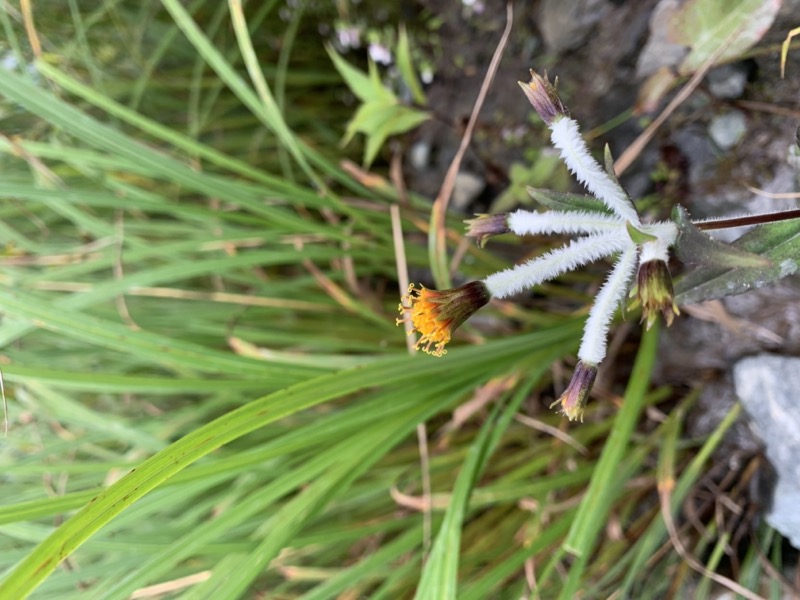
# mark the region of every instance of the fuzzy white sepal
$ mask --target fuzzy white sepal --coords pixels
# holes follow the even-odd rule
[[[642,244],[640,252],[640,263],[644,263],[657,260],[665,262],[665,263],[669,261],[669,245],[664,240],[658,239],[656,240]]]
[[[677,225],[671,221],[658,221],[658,222],[646,224],[642,224],[639,228],[644,233],[655,236],[665,249],[666,249],[674,245],[678,235]]]
[[[503,298],[539,284],[581,266],[630,247],[632,243],[626,230],[622,229],[609,233],[597,234],[571,241],[568,245],[556,249],[526,263],[496,273],[483,280],[493,298]]]
[[[596,197],[602,201],[625,221],[629,221],[637,227],[640,223],[640,219],[632,203],[623,189],[606,174],[598,163],[591,155],[580,133],[578,123],[571,118],[563,117],[554,120],[550,126],[552,143],[560,152],[562,158],[570,170],[587,189]]]
[[[597,365],[604,359],[607,351],[607,337],[610,324],[616,310],[625,297],[636,267],[636,247],[628,247],[619,258],[607,280],[597,295],[584,328],[584,333],[578,355],[579,359],[589,363]]]
[[[588,234],[603,233],[618,229],[624,224],[618,216],[601,214],[584,211],[565,212],[553,210],[541,213],[523,210],[518,210],[508,215],[507,224],[511,231],[517,235],[558,234]]]

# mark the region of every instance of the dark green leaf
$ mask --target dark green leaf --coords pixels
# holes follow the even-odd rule
[[[755,267],[742,267],[730,269],[714,267],[702,267],[682,278],[675,287],[676,301],[680,304],[696,303],[742,293],[771,284],[797,272],[800,261],[800,218],[786,221],[762,225],[741,237],[732,245],[743,251],[756,255],[770,261],[769,266]]]
[[[604,148],[604,163],[605,169],[607,174],[611,180],[619,185],[619,182],[616,175],[614,168],[614,160],[612,155],[608,144],[606,144]]]
[[[399,29],[397,46],[396,47],[396,63],[404,82],[410,91],[415,103],[422,105],[426,105],[426,98],[413,66],[408,35],[405,27],[401,26]]]
[[[749,252],[737,246],[723,243],[712,238],[693,225],[686,210],[677,204],[673,211],[673,219],[678,227],[679,234],[675,246],[675,254],[683,262],[687,264],[721,268],[764,267],[770,264],[768,259]]]
[[[526,189],[531,197],[545,207],[553,210],[566,211],[585,211],[606,214],[614,214],[613,211],[600,201],[592,196],[558,192],[550,190],[535,188],[528,186]]]

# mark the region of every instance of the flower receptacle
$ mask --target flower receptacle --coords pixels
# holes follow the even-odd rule
[[[474,219],[469,219],[464,221],[467,225],[467,231],[465,235],[475,239],[479,247],[484,247],[488,238],[510,232],[511,230],[508,224],[508,213],[501,213],[499,214],[477,214]]]
[[[435,356],[441,356],[446,353],[445,346],[450,341],[452,333],[469,317],[489,302],[491,295],[484,283],[480,281],[474,281],[459,287],[440,291],[428,289],[424,287],[416,288],[412,283],[398,308],[402,317],[395,320],[398,325],[405,322],[410,322],[415,330],[421,334],[414,347]]]
[[[531,81],[528,83],[518,82],[523,91],[537,113],[548,126],[559,117],[564,116],[569,116],[569,112],[561,100],[556,90],[557,78],[552,85],[548,80],[546,71],[544,77],[538,75],[535,71],[531,70]]]
[[[578,361],[571,380],[567,388],[557,401],[552,404],[551,408],[555,406],[560,405],[561,412],[571,420],[583,419],[583,412],[596,378],[598,369],[596,365],[583,361]]]
[[[637,277],[638,298],[642,307],[642,316],[641,321],[646,323],[646,328],[650,329],[660,313],[668,327],[672,324],[675,316],[681,314],[675,302],[671,275],[665,260],[650,260],[640,264]]]

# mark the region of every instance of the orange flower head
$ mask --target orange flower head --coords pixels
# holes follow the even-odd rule
[[[491,296],[483,281],[474,281],[456,288],[438,291],[428,289],[422,286],[418,290],[412,283],[398,308],[402,316],[396,320],[397,325],[410,321],[413,327],[412,331],[416,331],[421,334],[414,347],[435,356],[441,356],[446,353],[445,346],[450,341],[453,331],[475,312],[489,302]]]

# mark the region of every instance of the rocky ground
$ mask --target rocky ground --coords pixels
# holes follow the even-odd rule
[[[515,177],[510,166],[531,160],[531,144],[545,146],[546,140],[516,82],[527,79],[528,68],[545,69],[560,79],[560,91],[572,114],[594,138],[591,144],[599,150],[607,142],[616,156],[626,149],[656,113],[643,112],[606,130],[599,129],[636,105],[652,60],[668,61],[669,45],[657,39],[654,11],[676,1],[547,0],[517,7],[512,34],[463,166],[452,205],[467,214],[491,209]],[[720,216],[798,206],[798,198],[773,198],[750,191],[747,186],[775,195],[800,192],[800,155],[796,138],[800,117],[800,50],[790,52],[786,78],[780,78],[779,47],[790,29],[800,26],[800,0],[786,0],[767,34],[745,58],[714,68],[687,101],[670,117],[621,179],[633,198],[651,197],[651,211],[663,219],[676,202],[686,207],[693,217]],[[734,368],[739,360],[762,353],[789,356],[800,356],[800,278],[795,274],[777,285],[702,305],[682,307],[683,315],[663,337],[656,382],[680,386],[705,385],[703,395],[687,426],[691,434],[702,435],[710,431],[735,401]],[[441,20],[433,81],[426,91],[437,120],[421,129],[408,147],[406,177],[411,188],[434,198],[453,156],[506,20],[505,6],[499,2],[423,0],[427,10]],[[738,456],[759,448],[761,440],[744,421],[726,450]],[[800,395],[794,388],[786,399],[798,407]],[[781,442],[800,448],[800,438]],[[769,370],[768,362],[758,368]]]

